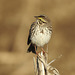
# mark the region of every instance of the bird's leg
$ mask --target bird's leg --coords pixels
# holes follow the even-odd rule
[[[38,52],[36,50],[36,45],[34,45],[36,53],[37,56],[41,58],[38,53],[40,53],[42,51]]]
[[[44,49],[42,47],[41,49],[43,52],[43,54],[47,53],[48,55],[48,52],[44,51]]]
[[[40,49],[44,52],[42,53],[45,54],[45,52],[43,48]]]

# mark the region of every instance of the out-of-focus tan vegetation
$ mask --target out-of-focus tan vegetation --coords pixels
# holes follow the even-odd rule
[[[34,17],[32,16],[43,14],[47,15],[50,19],[51,19],[53,28],[53,32],[51,40],[49,44],[49,61],[54,60],[52,59],[56,58],[62,54],[62,56],[59,60],[58,58],[53,64],[52,62],[52,66],[56,67],[59,71],[61,75],[75,75],[75,0],[0,0],[0,75],[34,75],[33,57],[35,55],[31,53],[26,53],[28,47],[27,45],[27,41],[29,29],[32,22],[35,21]]]

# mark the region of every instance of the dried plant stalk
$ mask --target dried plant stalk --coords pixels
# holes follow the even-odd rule
[[[56,60],[57,59],[55,59],[48,63],[48,54],[47,53],[43,54],[42,50],[41,53],[38,54],[37,58],[34,57],[33,60],[34,58],[34,65],[35,75],[60,75],[58,70],[57,69],[52,67],[51,64],[52,63]],[[47,45],[47,50],[46,50],[48,53],[48,47]],[[49,70],[53,72],[51,74],[49,71]]]

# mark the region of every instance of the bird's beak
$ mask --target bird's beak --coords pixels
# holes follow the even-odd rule
[[[36,18],[38,18],[38,16],[33,16]]]

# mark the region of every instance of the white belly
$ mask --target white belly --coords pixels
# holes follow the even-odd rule
[[[48,43],[51,37],[51,35],[48,31],[44,30],[43,29],[43,33],[40,33],[39,29],[35,31],[34,37],[31,38],[32,43],[38,46],[42,46],[41,47]]]

